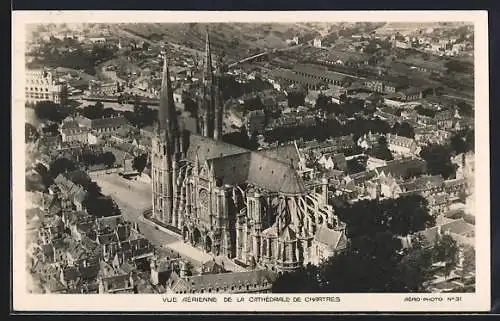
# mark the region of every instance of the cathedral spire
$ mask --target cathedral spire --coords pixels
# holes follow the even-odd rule
[[[224,66],[223,56],[222,53],[219,57],[217,65],[215,79],[214,102],[214,113],[215,111],[214,120],[214,133],[213,138],[216,140],[221,140],[223,133],[223,107],[224,101],[222,96],[222,92],[221,79],[223,74]]]
[[[169,135],[173,135],[177,134],[178,128],[178,124],[176,111],[173,97],[173,93],[169,69],[166,55],[166,51],[163,58],[163,64],[162,79],[160,95],[159,122],[160,130],[164,130],[168,132]]]
[[[207,26],[206,33],[206,37],[205,52],[204,63],[203,82],[206,84],[212,81],[213,76],[212,59],[211,52],[209,34],[209,30]]]

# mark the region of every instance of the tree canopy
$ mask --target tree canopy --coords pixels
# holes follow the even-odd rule
[[[474,139],[474,129],[468,128],[463,130],[462,130],[455,134],[450,138],[450,148],[457,154],[466,153],[470,151],[474,151],[474,147],[475,143]]]
[[[391,130],[392,133],[401,136],[409,138],[414,138],[415,135],[413,127],[407,122],[401,122],[403,123],[396,122],[393,126]]]
[[[107,118],[119,114],[118,112],[111,108],[104,108],[104,105],[99,101],[94,104],[95,105],[90,105],[86,106],[80,111],[81,115],[90,119],[94,119]]]
[[[368,155],[376,158],[384,160],[389,161],[394,159],[392,153],[388,148],[387,140],[386,140],[385,136],[380,136],[380,137],[377,143],[367,151]]]
[[[144,104],[136,103],[135,102],[133,112],[128,111],[124,113],[124,117],[133,125],[140,128],[153,125],[157,121],[158,117],[158,110],[153,109]]]
[[[346,249],[330,257],[318,266],[308,266],[297,271],[280,275],[273,286],[273,292],[286,293],[302,293],[313,292],[317,293],[348,292],[414,292],[423,291],[424,282],[428,279],[433,256],[431,250],[420,246],[417,241],[413,247],[405,250],[399,237],[404,236],[434,225],[434,219],[428,212],[426,200],[420,196],[413,195],[387,200],[363,200],[353,204],[346,203],[336,208],[339,218],[346,223],[349,241]]]
[[[104,152],[101,156],[102,163],[107,167],[109,168],[113,166],[116,160],[116,158],[114,154],[112,152],[108,151],[106,152]]]
[[[434,175],[442,175],[446,179],[454,177],[456,169],[456,165],[451,162],[452,151],[449,145],[442,145],[430,144],[422,149],[420,153],[420,157],[426,161],[429,174]]]
[[[419,195],[406,195],[395,199],[373,200],[363,200],[337,209],[338,215],[340,220],[346,223],[347,227],[347,236],[354,237],[372,235],[382,232],[388,232],[398,236],[404,236],[424,229],[433,225],[435,222],[434,218],[429,213],[427,200]]]
[[[143,171],[147,164],[147,154],[142,154],[140,155],[135,157],[132,164],[133,169],[134,169],[140,173]]]
[[[43,120],[47,120],[58,123],[60,122],[69,115],[69,110],[53,102],[49,101],[40,101],[35,104],[34,108],[35,114],[37,118]]]
[[[51,176],[54,178],[58,176],[58,175],[67,171],[71,171],[75,170],[76,166],[76,164],[71,160],[67,158],[61,157],[63,158],[58,158],[51,163],[49,171]]]
[[[37,140],[39,136],[39,134],[36,128],[36,127],[31,124],[26,122],[25,125],[25,141],[26,143],[31,142],[33,142]]]
[[[118,215],[120,214],[120,210],[113,200],[112,198],[101,196],[96,197],[94,196],[88,195],[83,204],[87,210],[90,215],[98,217],[104,217]]]
[[[366,168],[368,157],[366,156],[360,156],[347,160],[347,171],[349,174],[353,174],[362,172],[366,170]]]

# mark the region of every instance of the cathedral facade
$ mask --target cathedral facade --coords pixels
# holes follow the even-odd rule
[[[309,262],[319,262],[319,248],[328,247],[333,253],[345,235],[337,221],[332,208],[328,203],[328,182],[324,180],[311,188],[302,179],[291,162],[268,157],[259,152],[250,151],[222,141],[223,102],[220,95],[219,81],[221,67],[218,63],[217,72],[213,71],[208,34],[204,63],[203,86],[199,98],[199,106],[196,131],[187,131],[177,119],[167,59],[164,60],[159,119],[152,142],[151,158],[152,170],[152,217],[183,237],[184,241],[215,255],[227,257],[245,265],[266,267],[276,271],[292,270]]]

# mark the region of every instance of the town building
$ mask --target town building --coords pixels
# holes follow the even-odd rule
[[[263,133],[264,130],[266,125],[266,116],[263,109],[260,110],[257,110],[249,111],[245,118],[246,118],[245,125],[247,132],[249,136],[254,134],[255,133],[259,134]]]
[[[90,96],[113,96],[120,92],[122,88],[122,86],[117,82],[111,82],[105,83],[101,81],[97,81],[91,80],[89,84],[88,88]]]
[[[388,148],[391,152],[403,156],[408,157],[414,155],[418,155],[420,151],[420,147],[414,139],[389,133],[386,136]]]
[[[78,116],[75,118],[78,123],[80,127],[85,128],[89,130],[95,131],[97,133],[111,133],[118,130],[124,126],[130,125],[125,117],[120,115],[121,116],[115,116],[92,119],[82,116]]]
[[[325,226],[333,231],[337,226],[333,208],[327,202],[328,182],[323,183],[321,193],[308,190],[293,165],[221,141],[220,124],[218,120],[221,110],[217,103],[217,86],[211,87],[218,77],[212,72],[210,47],[207,35],[203,98],[204,102],[200,104],[200,133],[179,129],[166,57],[164,61],[159,117],[156,134],[153,138],[151,153],[153,199],[152,220],[181,235],[185,241],[210,253],[227,257],[243,265],[254,265],[276,271],[287,271],[294,270],[314,259],[313,240],[320,227]],[[191,291],[190,282],[185,281],[181,291]],[[256,281],[255,290],[261,291],[265,287]],[[173,281],[171,288],[177,291]],[[252,279],[249,274],[244,280]]]
[[[56,72],[45,69],[39,70],[27,70],[25,78],[25,96],[27,103],[33,104],[42,101],[50,101],[59,104],[64,104],[67,98],[67,84],[59,81]]]
[[[322,47],[322,43],[320,38],[314,38],[313,42],[313,46],[317,48],[321,48]]]
[[[173,271],[167,283],[167,293],[185,294],[192,293],[267,293],[271,292],[272,284],[275,278],[271,271],[262,270],[256,270],[244,272],[233,272],[214,274],[208,274],[191,276],[179,275]]]
[[[342,86],[345,81],[345,76],[342,74],[330,71],[329,71],[327,67],[320,66],[316,65],[304,64],[300,64],[293,67],[293,72],[298,75],[320,81],[325,84],[329,84],[338,86]]]

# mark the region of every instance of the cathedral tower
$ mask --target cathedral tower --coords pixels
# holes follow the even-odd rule
[[[163,72],[160,96],[160,105],[157,124],[152,142],[151,161],[152,166],[153,214],[154,218],[168,224],[172,222],[173,212],[173,165],[180,153],[180,141],[179,129],[175,107],[169,70],[166,55],[163,62]]]
[[[222,72],[221,66],[219,63],[216,74],[214,74],[210,41],[208,28],[206,34],[205,54],[203,61],[202,89],[198,106],[198,120],[199,124],[198,126],[203,136],[212,138],[218,141],[222,136],[222,118],[223,112],[222,108],[223,100],[220,94],[220,79]]]

